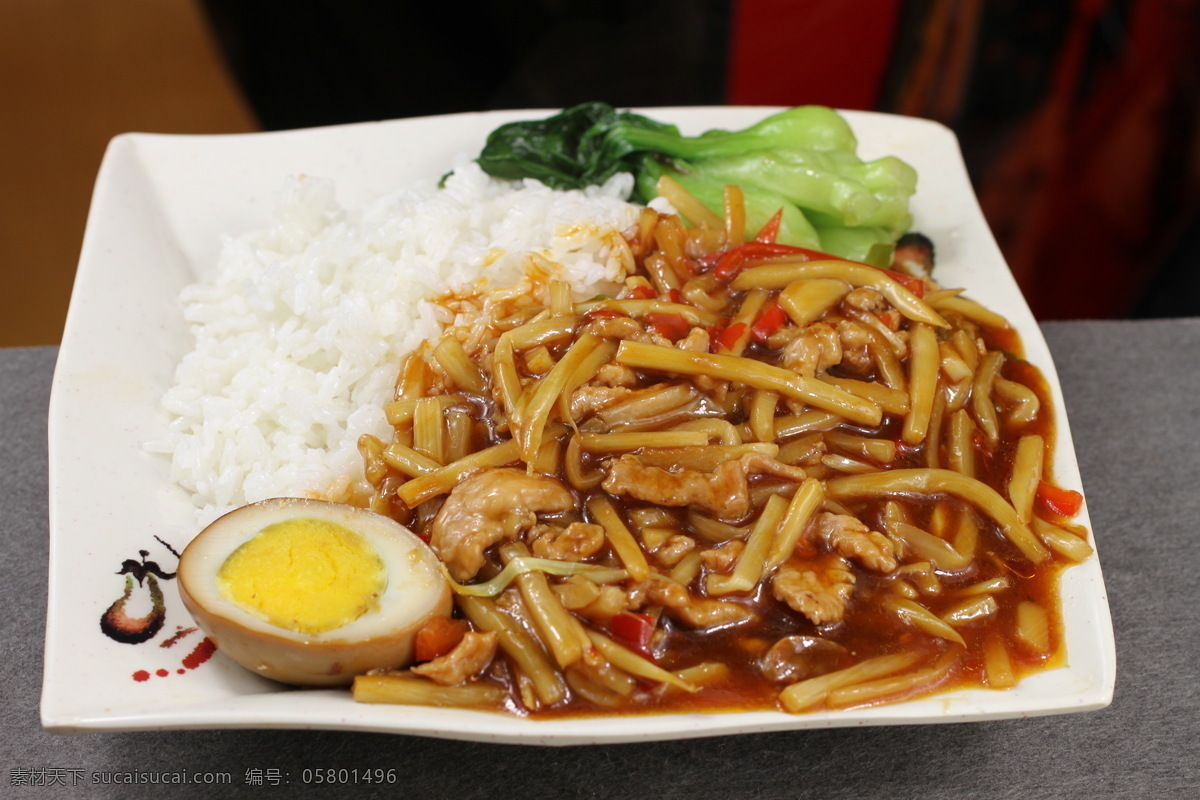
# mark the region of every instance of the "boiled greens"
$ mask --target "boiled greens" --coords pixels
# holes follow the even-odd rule
[[[656,195],[659,178],[673,177],[715,213],[723,214],[723,186],[733,183],[743,190],[749,236],[778,212],[782,212],[777,242],[819,249],[849,258],[864,259],[874,246],[894,243],[911,225],[909,201],[916,188],[917,173],[907,164],[893,155],[866,162],[857,156],[857,140],[843,116],[824,106],[799,106],[772,115],[740,131],[711,130],[698,136],[682,136],[675,126],[598,102],[578,105],[546,119],[509,123],[492,131],[477,161],[491,176],[508,179],[534,178],[554,188],[577,188],[602,183],[617,173],[626,171],[635,177],[635,199],[645,203]]]

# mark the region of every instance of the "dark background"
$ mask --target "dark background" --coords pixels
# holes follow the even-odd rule
[[[385,0],[3,0],[0,17],[0,347],[57,344],[61,338],[93,186],[107,143],[124,132],[229,134],[462,111],[514,108],[554,109],[593,99],[620,106],[820,104],[914,115],[943,122],[959,136],[983,210],[1013,271],[1040,320],[1200,315],[1200,190],[1197,125],[1200,0],[612,0],[496,0],[488,3]]]
[[[1192,315],[1200,313],[1196,154],[1198,12],[1195,2],[1151,0],[1089,0],[1024,3],[1007,0],[854,0],[834,4],[782,0],[671,0],[592,3],[546,0],[457,3],[299,0],[286,6],[264,0],[204,0],[204,7],[231,70],[264,129],[278,129],[470,110],[561,107],[596,98],[620,106],[814,103],[908,114],[943,121],[958,133],[982,206],[1008,260],[1039,319]]]

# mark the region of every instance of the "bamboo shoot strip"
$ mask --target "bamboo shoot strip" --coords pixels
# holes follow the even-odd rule
[[[760,515],[743,550],[730,574],[710,573],[707,579],[707,591],[710,596],[751,591],[762,578],[766,568],[765,560],[772,547],[780,521],[788,507],[787,501],[780,495],[772,495]]]
[[[915,445],[924,440],[928,431],[933,404],[937,389],[938,375],[940,367],[940,355],[936,335],[930,326],[916,324],[910,332],[909,384],[910,400],[910,409],[904,420],[902,438],[905,443]]]
[[[793,713],[804,711],[825,700],[833,690],[896,673],[915,664],[923,655],[919,652],[880,656],[869,659],[847,668],[804,680],[786,687],[780,694],[780,698],[786,710]]]
[[[381,458],[394,469],[411,478],[434,472],[442,468],[442,465],[421,453],[398,442],[392,442],[381,452]]]
[[[516,436],[522,457],[528,464],[535,457],[541,443],[542,433],[557,400],[563,393],[573,390],[568,385],[577,369],[589,355],[604,343],[601,339],[589,333],[583,333],[536,387],[522,415],[523,423]]]
[[[539,701],[546,706],[554,705],[567,697],[567,687],[563,677],[553,664],[539,643],[515,620],[501,611],[491,600],[475,597],[459,597],[456,602],[466,616],[478,630],[495,632],[498,636],[500,647],[530,680]]]
[[[588,630],[588,635],[596,649],[614,665],[637,677],[653,681],[672,685],[691,693],[698,691],[698,687],[662,668],[638,654],[622,646],[598,631]]]
[[[427,500],[450,491],[465,477],[478,470],[509,465],[518,460],[519,454],[515,441],[508,440],[434,470],[423,474],[401,485],[396,494],[408,507],[413,508]]]
[[[845,476],[828,480],[825,491],[832,499],[840,501],[858,497],[877,497],[903,493],[950,494],[975,505],[998,523],[1005,536],[1031,561],[1040,562],[1049,556],[1049,552],[1020,518],[1015,509],[992,488],[979,481],[949,470],[939,469],[899,469],[874,474]]]
[[[447,336],[433,349],[433,356],[443,370],[458,387],[473,394],[482,394],[487,384],[478,367],[467,354],[462,345],[457,339]]]
[[[520,573],[515,579],[535,627],[543,643],[561,668],[566,668],[583,657],[584,650],[590,645],[577,620],[567,611],[551,588],[544,574],[534,570]],[[501,545],[500,552],[506,563],[516,558],[530,557],[531,553],[523,542],[513,541]]]
[[[413,705],[444,707],[494,707],[502,702],[508,693],[503,687],[493,684],[480,682],[449,686],[441,686],[427,679],[403,674],[357,675],[353,681],[352,693],[355,701],[365,703]]]
[[[957,662],[957,654],[953,650],[943,655],[933,664],[925,668],[899,675],[895,675],[833,690],[829,693],[828,702],[829,706],[838,707],[875,702],[882,698],[916,690],[932,688],[946,677]]]
[[[842,280],[856,287],[871,287],[881,292],[893,306],[909,319],[939,327],[948,327],[948,323],[935,311],[901,284],[890,277],[884,271],[867,265],[844,261],[830,260],[783,263],[749,268],[739,273],[732,283],[732,288],[736,291],[755,289],[782,289],[797,280],[817,278]]]
[[[705,375],[783,394],[836,414],[850,421],[869,426],[877,425],[882,420],[882,412],[879,406],[819,380],[803,377],[790,370],[747,358],[722,354],[695,353],[662,346],[626,340],[621,342],[615,358],[617,362],[629,367],[690,375]]]
[[[611,502],[605,495],[593,495],[587,502],[587,507],[594,520],[604,528],[607,537],[613,549],[632,578],[637,581],[645,580],[650,575],[650,568],[643,551]]]
[[[790,558],[804,530],[819,508],[824,498],[824,491],[821,481],[810,477],[803,482],[791,500],[776,535],[765,565],[768,570],[778,566]]]
[[[607,454],[628,452],[645,447],[664,448],[707,447],[709,435],[701,431],[654,431],[650,432],[616,433],[578,433],[579,444],[584,452]]]

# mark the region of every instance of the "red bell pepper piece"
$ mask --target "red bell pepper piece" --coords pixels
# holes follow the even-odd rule
[[[710,329],[711,341],[716,347],[713,352],[721,350],[732,350],[746,330],[747,327],[745,322],[738,322],[728,327]]]
[[[687,335],[691,327],[681,314],[656,313],[648,313],[643,316],[644,321],[657,333],[672,341],[676,341]]]
[[[739,247],[726,251],[718,262],[713,270],[713,274],[721,281],[730,281],[741,269],[745,260],[745,255],[740,246]]]
[[[755,340],[761,343],[765,343],[769,337],[777,331],[787,319],[786,312],[773,300],[765,306],[758,319],[751,328],[751,333]]]
[[[624,296],[629,299],[652,299],[657,297],[657,293],[652,287],[645,285],[637,285],[628,291]]]
[[[442,615],[431,617],[417,632],[414,643],[414,657],[417,662],[428,661],[446,654],[456,647],[468,631],[468,625],[464,620]]]
[[[649,658],[649,644],[654,631],[654,619],[648,615],[632,612],[620,612],[613,617],[611,623],[611,631],[614,637]]]
[[[1044,506],[1056,514],[1065,517],[1073,517],[1080,511],[1083,501],[1083,496],[1078,492],[1056,486],[1045,481],[1040,481],[1036,493],[1036,499]]]
[[[737,246],[721,253],[709,255],[700,261],[702,266],[713,268],[715,276],[724,281],[730,281],[749,261],[782,257],[803,260],[830,260],[847,261],[848,259],[808,248],[771,242],[751,241]]]
[[[754,238],[754,242],[765,243],[775,243],[782,220],[783,209],[781,207],[763,226]]]

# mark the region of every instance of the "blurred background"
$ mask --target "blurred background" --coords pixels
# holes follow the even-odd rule
[[[1039,320],[1200,315],[1200,47],[1200,2],[1182,0],[845,0],[836,3],[783,0],[613,0],[604,4],[546,0],[438,3],[377,0],[2,0],[0,15],[0,346],[59,343],[94,179],[108,139],[125,131],[239,133],[471,110],[561,107],[597,98],[619,106],[819,103],[847,109],[879,110],[939,120],[957,131],[982,205],[1003,251]]]

